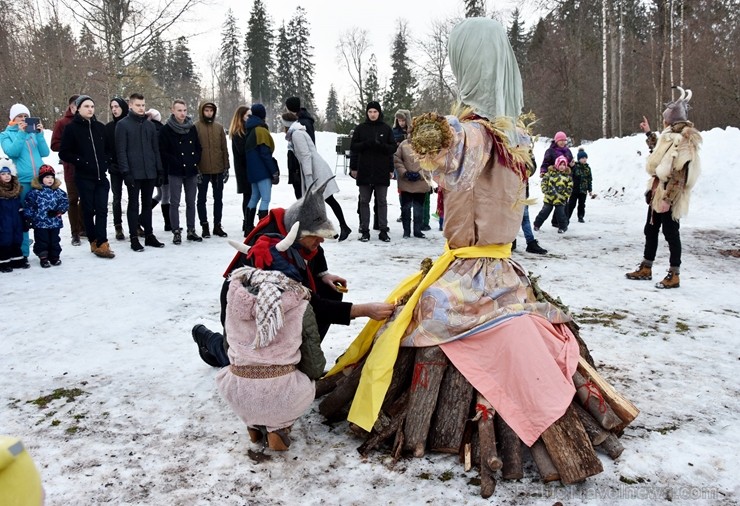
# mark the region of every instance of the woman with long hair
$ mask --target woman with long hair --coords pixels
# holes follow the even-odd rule
[[[246,224],[247,222],[247,205],[251,197],[252,192],[251,185],[247,180],[246,152],[245,147],[246,133],[245,124],[251,113],[249,106],[241,105],[235,110],[229,126],[229,135],[232,143],[233,163],[236,179],[237,189],[237,193],[242,195],[243,229],[245,238],[248,232]]]

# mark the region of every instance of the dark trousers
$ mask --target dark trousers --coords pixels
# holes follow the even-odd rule
[[[325,200],[326,203],[332,210],[340,224],[340,228],[346,228],[348,227],[344,217],[342,209],[340,205],[332,195]]]
[[[75,177],[65,177],[65,184],[68,196],[69,203],[68,218],[70,225],[70,232],[73,237],[79,237],[84,229],[84,225],[79,193]]]
[[[586,193],[579,193],[573,192],[570,197],[568,203],[567,215],[569,220],[571,217],[574,209],[577,207],[577,217],[580,219],[584,218],[585,214],[585,205],[588,194]]]
[[[114,226],[122,224],[122,197],[124,181],[120,173],[114,172],[110,172],[110,183],[113,197],[112,201],[113,221]]]
[[[413,234],[417,236],[421,235],[422,231],[424,207],[425,200],[427,193],[417,193],[401,192],[400,196],[401,206],[401,217],[404,236],[409,236],[411,231],[412,210],[413,212]]]
[[[301,198],[302,196],[302,181],[300,180],[300,176],[298,176],[298,181],[292,183],[293,189],[294,187],[294,192],[296,199],[297,200]]]
[[[183,187],[185,191],[186,223],[187,230],[195,229],[195,204],[197,188],[197,176],[184,177],[171,175],[169,177],[169,215],[172,231],[180,229],[179,208]]]
[[[128,199],[127,212],[127,219],[130,238],[137,238],[138,225],[142,226],[147,236],[153,234],[152,223],[152,197],[155,184],[155,179],[137,180],[133,186],[127,186]],[[139,198],[141,198],[141,215],[139,215]]]
[[[566,212],[566,204],[556,205],[548,203],[544,203],[542,208],[535,219],[534,224],[535,228],[540,228],[550,215],[554,208],[554,215],[553,220],[556,222],[559,229],[567,229],[569,222]]]
[[[649,206],[644,232],[646,238],[644,252],[644,259],[654,261],[657,252],[659,232],[662,226],[663,235],[669,246],[670,264],[671,267],[680,267],[682,248],[680,236],[680,223],[672,218],[670,210],[664,213],[657,213]]]
[[[62,250],[60,240],[60,228],[54,228],[48,229],[34,228],[34,235],[33,252],[40,258],[46,258],[50,260],[54,260],[59,259]]]
[[[201,223],[208,221],[208,216],[206,204],[209,182],[213,188],[213,214],[214,224],[220,224],[222,219],[223,201],[223,192],[224,186],[222,174],[202,174],[200,183],[198,184],[197,207],[198,218]]]
[[[77,188],[79,192],[82,211],[83,220],[87,237],[90,242],[96,241],[98,246],[108,241],[107,234],[107,223],[108,197],[110,189],[109,181],[105,177],[99,180],[87,179],[76,177]]]
[[[374,200],[377,205],[376,215],[378,219],[379,230],[388,232],[387,215],[387,196],[388,186],[372,185],[359,185],[359,200],[360,232],[369,232],[370,211],[369,204],[374,192]]]

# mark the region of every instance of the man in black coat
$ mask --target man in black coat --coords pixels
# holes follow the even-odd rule
[[[306,128],[306,131],[314,144],[315,146],[315,134],[314,119],[306,109],[301,106],[300,97],[290,97],[286,100],[285,105],[287,110],[294,113],[298,116],[298,122]],[[288,182],[293,185],[296,199],[300,199],[302,195],[302,187],[301,168],[299,163],[292,150],[288,150],[287,158],[288,166]]]
[[[110,185],[106,175],[110,162],[110,158],[105,139],[105,126],[96,120],[94,103],[91,97],[83,95],[76,99],[76,112],[71,122],[65,127],[59,152],[60,159],[75,166],[75,182],[79,195],[84,226],[91,250],[95,255],[104,258],[114,258],[114,252],[110,249],[107,236],[107,210]]]
[[[138,240],[138,225],[143,226],[145,233],[145,245],[160,248],[165,246],[153,235],[152,222],[152,195],[155,186],[161,186],[164,181],[164,172],[160,158],[158,134],[155,126],[145,115],[146,106],[144,96],[134,92],[129,98],[129,114],[115,126],[115,142],[118,167],[128,190],[127,218],[132,251],[139,252],[145,250]],[[141,216],[139,216],[139,197],[141,197]]]
[[[370,200],[374,192],[380,233],[379,240],[389,242],[387,215],[387,193],[393,173],[393,155],[396,150],[396,145],[391,127],[384,122],[380,103],[371,100],[366,106],[366,121],[355,127],[351,142],[350,174],[356,181],[359,191],[359,204],[361,241],[365,242],[369,241]]]
[[[129,108],[127,103],[122,97],[113,97],[109,104],[110,109],[113,119],[105,125],[106,142],[112,161],[109,170],[110,184],[113,197],[112,205],[113,217],[113,222],[116,232],[116,240],[125,240],[122,224],[122,204],[123,180],[118,166],[115,145],[115,129],[118,122],[128,115]]]

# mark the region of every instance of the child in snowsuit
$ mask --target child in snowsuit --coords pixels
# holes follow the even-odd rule
[[[554,208],[556,220],[558,224],[558,233],[564,233],[568,227],[568,219],[566,211],[566,207],[572,191],[573,183],[568,165],[568,159],[564,156],[559,156],[555,161],[555,165],[549,167],[541,181],[541,185],[543,196],[543,207],[537,216],[534,222],[534,230],[538,231],[543,223],[550,215]]]
[[[23,240],[23,221],[20,213],[22,211],[20,198],[21,186],[18,179],[8,167],[0,167],[0,272],[12,272],[14,267],[21,268],[23,263],[23,258],[21,247]]]
[[[577,156],[578,162],[574,165],[572,171],[573,189],[568,204],[567,217],[570,219],[575,208],[578,207],[578,222],[583,224],[585,213],[585,206],[587,195],[592,194],[592,174],[590,166],[588,164],[588,157],[584,149],[579,149]]]
[[[31,225],[34,229],[34,237],[33,252],[39,257],[41,267],[46,268],[61,265],[60,255],[62,250],[60,243],[60,229],[64,226],[61,217],[70,208],[67,194],[60,188],[61,184],[56,178],[54,168],[48,165],[42,165],[37,179],[32,181],[32,189],[26,197],[24,204],[24,216],[31,219]]]

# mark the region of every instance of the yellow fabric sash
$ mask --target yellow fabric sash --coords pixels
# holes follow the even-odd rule
[[[465,247],[452,250],[445,243],[445,251],[435,262],[425,277],[421,279],[423,273],[419,272],[404,279],[386,298],[386,302],[395,303],[418,283],[417,287],[400,313],[388,326],[373,344],[374,337],[385,322],[370,320],[332,369],[326,374],[330,376],[361,360],[372,346],[362,371],[360,381],[347,419],[366,430],[371,431],[380,410],[392,377],[393,367],[397,358],[400,342],[412,318],[413,312],[423,292],[444,274],[452,262],[457,258],[511,258],[511,244],[510,244]]]

